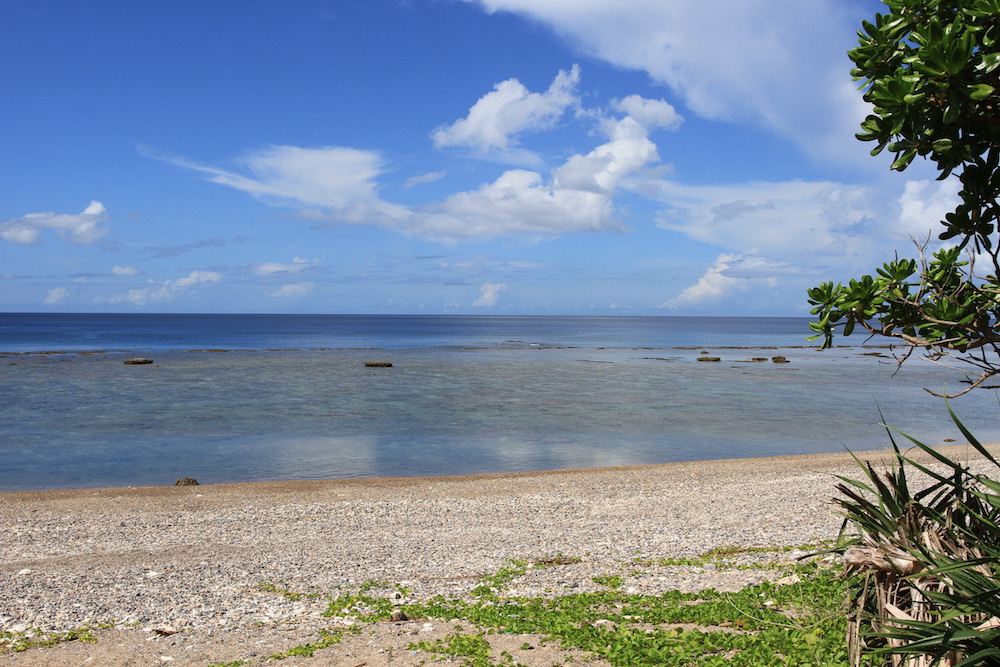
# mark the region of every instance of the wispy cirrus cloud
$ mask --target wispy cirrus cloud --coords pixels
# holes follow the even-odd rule
[[[282,299],[293,298],[305,296],[312,292],[315,284],[311,282],[299,282],[301,283],[286,284],[282,285],[279,289],[269,294],[270,297]]]
[[[184,253],[205,248],[212,248],[223,247],[227,245],[231,242],[239,242],[243,240],[242,237],[237,237],[231,240],[216,238],[205,239],[193,242],[171,246],[153,246],[148,249],[150,251],[153,258],[164,258],[175,257]]]
[[[117,276],[135,276],[139,275],[143,272],[139,267],[133,266],[114,266],[111,270],[111,274]]]
[[[411,177],[406,180],[403,185],[403,189],[409,189],[419,185],[434,182],[440,180],[447,175],[447,171],[436,171],[422,174]]]
[[[229,170],[201,164],[182,158],[164,156],[149,149],[141,149],[142,154],[203,174],[209,181],[245,192],[276,206],[303,205],[322,208],[323,217],[332,220],[355,223],[380,221],[387,225],[409,213],[406,208],[383,201],[378,197],[376,179],[384,170],[383,159],[378,152],[337,146],[306,148],[286,145],[274,146],[249,152],[236,161],[243,171]]]
[[[648,193],[663,203],[657,226],[723,250],[697,281],[663,303],[668,308],[716,303],[754,287],[783,284],[787,289],[802,292],[822,277],[844,280],[889,259],[894,250],[905,256],[915,252],[913,241],[940,244],[931,234],[945,214],[954,208],[959,184],[954,180],[941,181],[907,180],[895,200],[867,186],[821,181],[755,182],[722,186],[689,186],[666,181],[644,183]]]
[[[219,282],[222,278],[221,273],[210,271],[200,271],[196,270],[181,278],[165,280],[158,284],[151,284],[144,288],[129,289],[125,294],[113,296],[109,301],[113,304],[126,304],[134,306],[144,306],[150,304],[172,301],[182,294],[203,284]]]
[[[252,267],[253,273],[257,275],[288,274],[300,273],[315,268],[319,263],[318,259],[309,260],[304,258],[296,257],[290,262],[285,263],[279,262],[269,262],[257,264]]]

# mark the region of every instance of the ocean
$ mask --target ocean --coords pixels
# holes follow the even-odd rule
[[[840,341],[852,344],[822,351],[808,341],[808,320],[801,318],[206,315],[0,314],[0,490],[166,485],[186,476],[202,483],[488,473],[815,453],[889,446],[882,420],[933,445],[961,439],[943,401],[922,390],[959,387],[960,375],[915,358],[898,370],[888,348],[858,336]],[[960,417],[983,441],[1000,442],[996,392],[980,390],[951,402]],[[128,366],[123,361],[139,355],[154,363]],[[391,363],[391,367],[366,366],[372,361]]]

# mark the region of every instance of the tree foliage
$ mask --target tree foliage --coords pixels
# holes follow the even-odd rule
[[[883,0],[890,11],[863,23],[858,46],[848,53],[855,66],[852,72],[873,107],[856,137],[875,144],[873,156],[887,150],[895,156],[890,168],[903,172],[917,156],[934,161],[941,180],[953,176],[960,180],[959,205],[940,222],[945,247],[927,257],[921,244],[918,259],[894,259],[870,274],[843,284],[824,283],[807,292],[817,320],[811,325],[828,348],[838,328],[847,336],[858,326],[871,333],[899,340],[907,346],[900,362],[920,348],[933,360],[955,359],[967,364],[969,391],[1000,372],[1000,239],[998,235],[1000,180],[1000,0]]]

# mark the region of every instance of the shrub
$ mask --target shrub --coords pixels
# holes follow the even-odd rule
[[[843,495],[835,500],[845,518],[837,548],[844,554],[848,583],[848,644],[853,665],[859,664],[862,653],[882,654],[887,665],[910,667],[1000,665],[1000,481],[985,474],[974,474],[969,468],[909,436],[902,435],[920,451],[928,453],[936,465],[926,465],[903,453],[889,431],[895,461],[889,470],[881,474],[869,463],[858,460],[865,474],[861,480],[841,477],[837,489]],[[972,447],[993,467],[1000,467],[995,457],[967,431],[949,406],[949,413]],[[930,484],[918,489],[910,480],[912,473],[925,474]]]

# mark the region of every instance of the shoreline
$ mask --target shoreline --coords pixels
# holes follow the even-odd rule
[[[858,466],[847,452],[453,477],[416,477],[0,492],[0,524],[7,539],[0,541],[0,663],[13,665],[146,664],[263,664],[265,656],[312,643],[325,631],[353,622],[323,615],[332,597],[356,593],[371,582],[396,605],[427,601],[435,597],[472,601],[477,585],[514,561],[537,564],[505,584],[505,595],[553,597],[599,591],[601,578],[618,577],[628,593],[658,596],[668,591],[735,590],[776,578],[794,562],[837,536],[841,519],[833,513],[835,474],[860,477]],[[295,665],[419,665],[428,655],[406,650],[412,641],[445,639],[455,624],[437,619],[401,620],[364,626],[364,631]],[[97,643],[73,641],[17,653],[3,650],[11,638],[88,629]],[[556,647],[531,653],[530,667],[548,667],[561,657]],[[960,461],[981,460],[967,444],[939,448]],[[891,460],[889,449],[855,453],[878,466]],[[699,558],[722,546],[726,555],[709,564]],[[513,635],[514,649],[526,639]]]
[[[658,472],[666,476],[679,473],[697,474],[702,468],[720,466],[733,473],[742,469],[766,468],[770,472],[821,472],[835,469],[856,467],[853,456],[884,465],[892,460],[889,446],[870,450],[697,460],[620,466],[609,466],[459,475],[339,478],[302,480],[281,480],[211,483],[188,486],[160,485],[67,488],[0,491],[0,501],[17,502],[39,502],[87,497],[120,495],[124,497],[171,497],[184,489],[212,489],[224,494],[310,494],[327,492],[337,487],[369,490],[396,490],[438,484],[481,484],[539,480],[546,477],[563,476],[571,477],[589,475]],[[934,450],[956,459],[980,458],[969,444],[935,445]],[[901,450],[919,462],[933,462],[933,458],[915,447]],[[1000,457],[1000,444],[987,444],[987,448]]]

